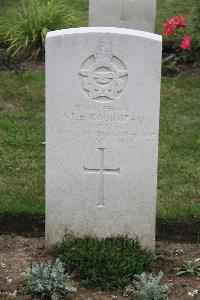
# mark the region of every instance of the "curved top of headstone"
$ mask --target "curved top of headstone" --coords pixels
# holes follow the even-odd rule
[[[49,38],[59,36],[76,34],[91,33],[108,33],[113,34],[130,35],[143,38],[160,41],[161,43],[162,39],[162,36],[157,34],[147,32],[143,31],[136,30],[123,28],[111,27],[81,27],[79,28],[74,28],[51,31],[47,33],[47,38]]]

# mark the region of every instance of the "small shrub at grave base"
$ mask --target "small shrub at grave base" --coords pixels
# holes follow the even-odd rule
[[[138,300],[167,300],[168,298],[168,294],[172,285],[173,284],[162,284],[161,281],[163,276],[163,272],[159,272],[158,275],[149,274],[143,273],[139,275],[134,276],[134,279],[132,285],[128,286],[126,289],[126,294],[134,298],[131,299]]]
[[[45,39],[47,32],[59,29],[73,27],[76,19],[74,15],[74,11],[70,7],[66,6],[65,2],[62,0],[22,0],[22,12],[17,14],[14,12],[7,16],[3,27],[4,36],[4,40],[8,45],[8,51],[14,56],[19,55],[21,59],[35,59],[44,57]]]
[[[23,282],[24,291],[30,294],[41,297],[41,299],[47,299],[56,300],[61,299],[67,294],[74,292],[76,292],[76,288],[75,288],[70,284],[66,281],[68,275],[64,273],[64,269],[61,262],[58,259],[50,265],[46,262],[35,265],[30,267],[27,271],[26,277]]]
[[[150,265],[153,259],[153,254],[150,252],[142,249],[138,241],[129,238],[121,237],[112,237],[99,240],[87,236],[83,238],[78,238],[72,237],[68,238],[61,243],[56,244],[51,250],[53,254],[61,260],[65,264],[68,271],[70,272],[74,271],[78,272],[82,284],[91,287],[99,287],[103,289],[119,289],[123,288],[132,281],[134,275],[139,274],[150,267]]]

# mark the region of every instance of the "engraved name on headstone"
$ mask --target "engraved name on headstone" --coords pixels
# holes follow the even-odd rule
[[[52,244],[62,239],[67,234],[82,236],[86,234],[101,238],[116,235],[128,235],[132,237],[138,237],[144,247],[154,250],[155,240],[156,193],[159,120],[161,54],[161,37],[154,34],[119,28],[81,28],[77,29],[62,30],[48,33],[46,43],[46,238],[47,244]]]
[[[130,28],[128,29],[140,30],[150,32],[154,32],[156,12],[156,0],[89,0],[89,26],[117,27]]]

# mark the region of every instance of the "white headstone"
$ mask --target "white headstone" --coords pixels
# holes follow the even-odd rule
[[[118,28],[80,28],[51,32],[47,34],[46,47],[46,194],[46,236],[47,244],[52,244],[60,240],[66,235],[71,234],[80,236],[89,235],[101,238],[116,235],[138,236],[143,246],[153,250],[155,241],[156,194],[159,120],[161,54],[161,37],[154,34]]]
[[[120,27],[150,32],[154,32],[156,12],[156,0],[89,0],[89,26],[97,26]]]

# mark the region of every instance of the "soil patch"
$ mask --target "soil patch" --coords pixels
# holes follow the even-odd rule
[[[10,235],[0,235],[0,299],[19,299],[23,300],[32,298],[25,296],[20,296],[19,293],[20,280],[23,276],[26,269],[33,263],[46,260],[50,260],[53,258],[45,251],[45,242],[43,237],[26,237],[12,234]],[[177,277],[175,274],[174,268],[178,267],[186,260],[192,260],[200,257],[200,245],[196,244],[162,241],[157,241],[156,252],[157,258],[153,267],[153,271],[158,272],[161,270],[165,273],[164,281],[169,281],[173,283],[173,287],[171,291],[170,298],[172,300],[179,299],[183,300],[196,299],[200,299],[200,278],[193,276],[187,276]],[[99,299],[103,300],[114,299],[122,300],[123,299],[130,299],[122,294],[116,293],[106,293],[99,290],[91,290],[80,287],[78,289],[78,293],[69,299],[82,299],[86,300]],[[189,296],[188,293],[194,290],[199,290],[199,294],[194,297]]]

